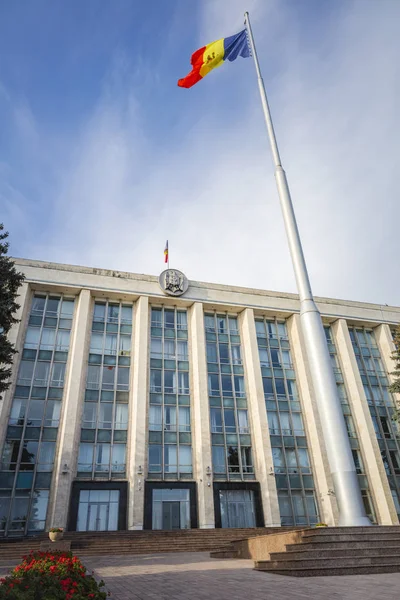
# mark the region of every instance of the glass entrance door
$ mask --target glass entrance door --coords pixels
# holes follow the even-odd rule
[[[189,489],[180,488],[176,489],[163,488],[153,490],[152,507],[152,528],[159,530],[189,529],[191,525],[190,508],[190,494]]]
[[[223,528],[249,528],[256,527],[254,492],[247,490],[221,490],[219,493],[220,498],[221,520],[221,524]]]
[[[118,529],[119,495],[119,490],[82,490],[80,493],[78,514],[77,527],[77,531],[109,531]]]
[[[163,530],[169,530],[180,529],[180,502],[176,501],[169,502],[169,501],[162,502],[163,520]]]
[[[89,503],[88,508],[88,512],[87,531],[103,531],[107,530],[109,508],[108,504],[104,503]]]

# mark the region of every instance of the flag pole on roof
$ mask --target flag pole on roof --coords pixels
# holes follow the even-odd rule
[[[366,515],[342,410],[320,313],[314,301],[286,175],[282,165],[263,79],[261,73],[249,16],[249,12],[245,12],[245,24],[252,56],[254,60],[262,106],[274,164],[276,182],[300,300],[300,321],[310,368],[315,397],[317,404],[339,511],[339,525],[350,526],[366,526],[371,524]]]
[[[164,251],[164,263],[167,263],[169,270],[169,252],[168,241],[167,239]]]

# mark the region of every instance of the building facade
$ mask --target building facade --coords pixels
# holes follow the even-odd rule
[[[298,299],[296,295],[189,281],[174,269],[156,277],[21,259],[16,259],[16,267],[27,276],[20,290],[19,323],[11,329],[10,338],[18,350],[10,387],[0,402],[0,536],[33,535],[54,526],[76,531],[311,525],[321,521],[333,526],[338,521],[338,512],[300,326]],[[366,511],[373,524],[397,524],[400,514],[400,430],[393,417],[396,400],[388,391],[391,380],[394,327],[400,322],[400,308],[317,297]]]

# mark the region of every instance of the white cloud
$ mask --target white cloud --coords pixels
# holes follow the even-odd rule
[[[50,224],[40,240],[32,238],[21,247],[30,257],[153,274],[161,272],[165,239],[169,237],[171,262],[193,279],[295,292],[295,287],[252,64],[229,65],[210,75],[202,90],[178,90],[187,97],[187,113],[181,118],[192,125],[186,133],[155,141],[143,125],[146,108],[138,103],[131,73],[132,65],[118,59],[89,121],[68,140],[69,149],[57,141],[53,164]],[[396,108],[399,91],[397,67],[400,44],[396,28],[400,14],[398,2],[346,2],[317,33],[320,22],[301,23],[282,1],[204,1],[198,36],[205,43],[241,28],[243,9],[250,9],[282,154],[294,200],[314,292],[319,295],[397,304],[396,258],[400,250],[396,225],[400,215],[396,184],[399,129]],[[227,86],[239,110],[219,106],[220,86]],[[7,227],[19,212],[4,203]],[[24,112],[22,123],[37,132]],[[193,107],[197,97],[208,102]],[[146,66],[140,65],[142,76],[146,77]],[[313,43],[307,43],[308,27]]]

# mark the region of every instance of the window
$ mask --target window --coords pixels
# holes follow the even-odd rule
[[[214,433],[222,433],[223,431],[222,416],[222,412],[220,408],[211,408],[210,410],[211,428],[211,432]]]
[[[156,472],[162,472],[162,446],[158,445],[149,445],[149,473]]]
[[[22,385],[30,386],[32,379],[34,367],[35,365],[33,361],[29,361],[21,360],[20,364],[17,384]]]
[[[149,434],[149,476],[155,479],[191,479],[192,465],[191,453],[190,398],[188,352],[187,311],[170,308],[151,308],[151,338],[150,342],[151,360],[150,379]]]
[[[307,447],[307,441],[301,411],[301,405],[293,370],[289,341],[285,323],[277,320],[264,320],[258,319],[255,321],[258,340],[258,346],[266,409],[268,420],[274,471],[278,493],[281,521],[281,525],[309,525],[317,522],[318,518],[315,501],[314,484]]]
[[[161,431],[162,429],[162,407],[160,406],[150,405],[149,422],[149,427],[150,431]]]
[[[226,459],[225,450],[224,446],[212,446],[212,451],[213,469],[216,474],[222,473],[226,473]]]
[[[364,472],[363,461],[362,463],[361,455],[359,451],[353,449],[352,451],[355,467],[357,474],[363,474]]]

